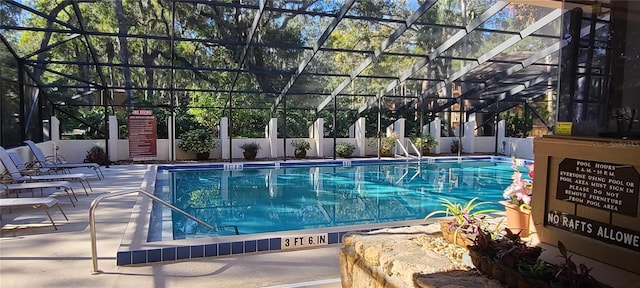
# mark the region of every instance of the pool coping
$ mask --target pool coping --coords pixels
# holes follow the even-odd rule
[[[131,217],[124,234],[116,256],[118,266],[137,264],[141,265],[160,262],[176,261],[208,257],[224,256],[275,251],[307,249],[340,244],[343,236],[350,232],[367,232],[384,228],[394,228],[429,224],[423,220],[411,220],[372,224],[356,225],[290,231],[241,235],[195,238],[175,240],[147,242],[152,204],[152,199],[139,195],[132,210]],[[330,160],[324,159],[228,163],[176,164],[150,165],[141,184],[140,188],[151,193],[155,191],[155,179],[159,169],[196,169],[200,168],[213,169],[276,168],[334,165],[346,166],[370,164],[414,162],[418,159],[376,158]],[[511,162],[511,158],[503,156],[449,156],[447,157],[422,157],[420,163],[432,163],[454,161],[477,160],[489,160],[497,162]],[[317,241],[309,245],[297,245],[293,247],[283,247],[282,243],[288,239],[292,241],[296,238],[306,241]],[[530,160],[517,159],[518,165],[526,165],[534,162]]]

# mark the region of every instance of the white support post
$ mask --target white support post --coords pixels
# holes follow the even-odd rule
[[[402,118],[396,120],[393,124],[392,129],[393,130],[391,133],[395,132],[398,140],[402,143],[404,143],[405,135],[405,125],[406,119]],[[387,128],[387,136],[390,136],[389,130]]]
[[[278,149],[277,140],[278,142],[277,131],[278,119],[276,118],[271,118],[268,125],[268,132],[265,136],[269,139],[270,151],[270,157],[273,158],[277,158],[278,156]]]
[[[118,153],[119,149],[118,148],[118,124],[117,117],[113,115],[108,117],[108,130],[109,136],[108,141],[109,145],[109,150],[108,152],[110,161],[116,161],[121,160]]]
[[[366,148],[367,144],[366,137],[366,118],[362,117],[356,121],[355,126],[354,136],[356,141],[356,148],[355,155],[359,156],[360,157],[364,157],[366,153]]]
[[[173,129],[168,129],[168,146],[167,144],[168,160],[171,161],[175,161],[176,159],[176,149],[177,145],[173,145],[176,147],[172,147],[172,143],[176,144],[175,131],[175,113],[166,119],[167,121],[167,127],[173,127]],[[157,158],[160,158],[160,154],[159,157]]]
[[[505,136],[506,130],[506,121],[501,119],[498,123],[498,127],[497,131],[498,135],[497,140],[498,138],[498,153],[505,155],[510,156],[511,154],[510,144],[508,140]]]
[[[220,121],[220,139],[219,143],[220,143],[222,159],[231,159],[231,155],[229,149],[228,150],[230,138],[229,140],[228,122],[228,118],[226,117],[222,117]]]
[[[50,127],[51,125],[51,130],[50,139],[55,142],[60,140],[60,123],[59,119],[56,118],[58,117],[52,116],[50,122],[51,120]]]
[[[324,144],[323,146],[324,138],[324,119],[322,118],[318,118],[314,123],[312,128],[309,128],[313,130],[308,134],[312,136],[313,140],[315,143],[317,152],[317,156],[321,158],[324,157]]]
[[[462,144],[463,150],[466,153],[475,153],[475,128],[476,124],[475,120],[471,120],[464,123],[464,136],[462,140]]]
[[[438,143],[434,149],[435,154],[440,154],[442,149],[441,148],[443,144],[442,145],[441,136],[441,120],[440,118],[436,118],[431,122],[429,124],[429,129],[431,132],[430,134]]]

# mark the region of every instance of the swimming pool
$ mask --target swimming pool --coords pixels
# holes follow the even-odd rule
[[[130,226],[148,228],[144,241],[130,241],[142,232],[128,230],[117,256],[118,265],[132,264],[299,248],[340,243],[341,236],[350,231],[368,231],[385,227],[396,227],[420,224],[429,212],[442,207],[438,199],[444,197],[456,202],[465,202],[474,197],[491,202],[494,208],[502,209],[497,202],[502,199],[502,192],[511,182],[511,159],[503,157],[451,157],[447,158],[431,158],[421,161],[365,159],[359,160],[336,160],[206,164],[202,165],[160,165],[146,184],[160,197],[214,226],[213,230],[201,227],[194,222],[139,197],[139,216],[133,216],[138,222]]]

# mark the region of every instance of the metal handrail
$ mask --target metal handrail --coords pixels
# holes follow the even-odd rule
[[[95,198],[90,207],[89,212],[89,219],[91,239],[93,270],[93,274],[103,273],[98,269],[97,254],[96,232],[95,223],[95,210],[100,202],[104,199],[134,193],[140,193],[179,213],[192,220],[210,229],[215,229],[211,225],[197,218],[160,198],[146,191],[139,188],[133,188],[100,195]]]
[[[406,146],[413,148],[412,149],[416,152],[418,158],[420,158],[422,157],[422,153],[421,152],[413,142],[411,139],[406,139],[406,141],[410,144]]]
[[[396,142],[394,154],[397,156],[403,156],[397,153],[398,147],[400,147],[400,148],[404,154],[404,159],[405,158],[414,158],[414,156],[410,154],[409,153],[405,147],[398,138],[397,140],[396,138]]]

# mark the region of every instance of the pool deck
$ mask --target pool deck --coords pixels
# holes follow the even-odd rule
[[[148,165],[114,165],[104,169],[105,180],[91,180],[93,191],[87,197],[78,185],[73,186],[79,200],[73,208],[67,197],[57,196],[70,221],[65,221],[57,209],[49,210],[58,227],[56,232],[41,209],[23,208],[9,210],[3,208],[0,232],[0,287],[234,287],[340,287],[340,276],[338,254],[341,245],[331,245],[325,248],[283,252],[259,253],[234,257],[212,257],[186,261],[128,266],[116,266],[116,254],[129,221],[137,195],[133,194],[107,199],[101,202],[96,211],[98,264],[103,273],[92,274],[92,266],[88,211],[92,201],[101,194],[140,186]],[[86,170],[77,170],[73,172],[90,172]]]

